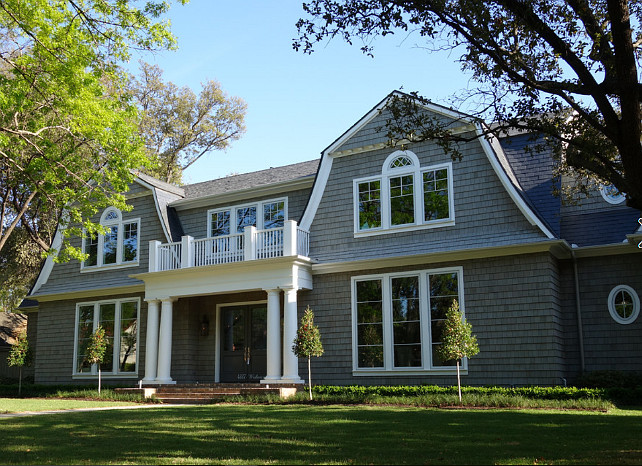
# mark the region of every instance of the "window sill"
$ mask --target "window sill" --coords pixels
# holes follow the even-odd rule
[[[138,267],[140,264],[138,260],[134,262],[130,262],[118,264],[114,264],[99,266],[81,266],[80,273],[87,273],[105,271],[126,268]]]
[[[375,369],[371,370],[363,369],[357,369],[352,371],[352,376],[388,376],[392,375],[401,376],[424,375],[457,375],[457,370],[456,366],[448,366],[450,367],[425,369],[409,368],[408,369],[398,368],[386,370],[384,369]],[[468,375],[468,369],[460,367],[460,375]]]
[[[403,232],[413,231],[452,226],[456,225],[454,219],[446,219],[446,220],[417,225],[407,225],[395,227],[359,231],[354,231],[354,238],[373,236]]]
[[[125,379],[132,378],[137,379],[139,374],[135,373],[121,374],[106,373],[102,373],[101,376],[102,379]],[[99,374],[73,374],[71,378],[75,380],[90,379],[97,379]]]

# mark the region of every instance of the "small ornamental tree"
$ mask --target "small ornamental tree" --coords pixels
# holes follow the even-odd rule
[[[313,324],[314,315],[312,310],[307,306],[302,317],[300,326],[297,333],[292,349],[297,357],[306,357],[308,360],[308,373],[309,399],[312,400],[311,366],[310,361],[312,356],[319,357],[323,354],[324,350],[321,342],[319,329]]]
[[[22,367],[31,365],[32,357],[32,353],[28,343],[26,330],[22,330],[17,337],[15,343],[12,347],[9,355],[7,359],[9,366],[15,366],[19,367],[19,397],[21,394]]]
[[[472,325],[468,323],[460,310],[457,300],[453,300],[453,303],[447,312],[441,337],[442,344],[437,349],[438,356],[444,361],[455,360],[457,367],[457,374],[459,401],[462,402],[460,375],[460,360],[464,357],[471,357],[479,353],[479,349],[476,338],[472,333]]]
[[[87,348],[87,359],[90,363],[98,365],[98,372],[99,376],[98,381],[98,393],[101,394],[101,363],[103,362],[107,346],[107,339],[105,335],[105,331],[102,326],[98,326],[90,338],[89,344]]]

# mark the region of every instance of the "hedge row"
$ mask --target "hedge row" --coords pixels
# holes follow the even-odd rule
[[[462,394],[519,396],[532,399],[551,400],[562,400],[603,399],[618,403],[635,404],[642,404],[642,387],[630,388],[602,388],[552,387],[503,387],[492,386],[488,387],[462,387]],[[312,391],[320,395],[340,395],[362,397],[369,396],[412,397],[430,395],[444,395],[457,393],[457,386],[444,387],[433,385],[405,386],[314,386]]]

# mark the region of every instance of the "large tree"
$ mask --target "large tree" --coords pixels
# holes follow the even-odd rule
[[[475,115],[496,122],[487,130],[498,133],[509,128],[520,128],[545,134],[547,141],[556,151],[560,172],[571,174],[580,192],[586,192],[593,182],[609,183],[627,195],[628,206],[642,209],[641,86],[637,67],[642,41],[642,2],[619,0],[430,0],[391,1],[370,0],[314,0],[303,5],[307,16],[297,23],[299,38],[294,41],[294,48],[310,52],[319,41],[338,36],[350,43],[355,39],[363,40],[362,51],[372,55],[375,37],[398,33],[415,34],[427,49],[451,49],[460,54],[460,65],[479,83],[479,87],[466,93],[464,97],[476,99]],[[459,137],[441,123],[422,116],[417,112],[416,102],[422,103],[419,95],[393,103],[392,115],[387,126],[390,141],[437,139],[456,156]]]
[[[246,106],[244,101],[236,97],[228,97],[221,88],[218,82],[211,80],[204,83],[198,96],[188,87],[179,88],[171,82],[164,82],[162,78],[162,70],[157,66],[141,62],[141,71],[139,77],[133,77],[128,87],[141,111],[140,132],[144,140],[146,153],[153,165],[146,170],[151,175],[169,182],[180,183],[183,171],[207,153],[214,150],[225,150],[231,142],[238,139],[245,132],[244,121]]]
[[[45,252],[50,248],[52,222],[65,228],[65,237],[80,233],[83,226],[88,233],[99,231],[100,227],[86,220],[101,208],[111,205],[127,210],[123,194],[133,176],[131,170],[145,164],[145,156],[137,136],[136,109],[120,92],[113,92],[114,87],[124,87],[126,75],[119,66],[129,58],[131,50],[151,50],[174,47],[174,41],[165,22],[159,19],[170,7],[167,1],[149,1],[139,7],[134,1],[114,0],[0,0],[0,252],[13,234],[25,234]],[[82,252],[66,246],[66,256],[80,257]]]

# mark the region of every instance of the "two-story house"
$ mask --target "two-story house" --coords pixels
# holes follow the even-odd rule
[[[526,134],[472,139],[462,147],[463,158],[456,162],[433,142],[408,143],[402,149],[389,147],[382,131],[389,95],[322,152],[321,159],[179,187],[139,174],[127,195],[131,212],[108,208],[97,219],[109,233],[77,242],[89,256],[84,262],[46,263],[29,297],[39,303],[29,314],[29,332],[36,351],[35,380],[39,383],[73,383],[97,378],[97,368],[86,361],[85,351],[88,337],[99,324],[106,328],[111,343],[102,369],[103,377],[116,383],[151,384],[231,382],[301,383],[299,362],[291,349],[300,315],[308,304],[314,311],[325,349],[323,357],[313,360],[316,382],[330,384],[452,384],[453,362],[441,361],[436,353],[446,310],[457,299],[479,341],[480,354],[462,364],[467,384],[562,384],[582,371],[605,370],[642,371],[640,299],[642,288],[642,228],[639,211],[626,207],[620,194],[605,187],[579,205],[565,205],[552,194],[552,158],[546,153],[532,155],[523,148],[531,141]],[[453,110],[427,103],[423,109],[453,126],[453,131],[473,135],[482,131],[476,122]]]

